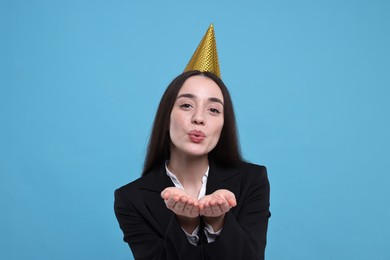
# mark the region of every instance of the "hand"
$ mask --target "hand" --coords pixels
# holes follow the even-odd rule
[[[208,217],[218,217],[222,216],[232,208],[236,206],[237,202],[234,194],[228,190],[224,189],[220,189],[211,194],[206,196],[199,200],[199,214]]]
[[[190,218],[197,218],[199,215],[198,201],[189,196],[184,190],[174,187],[168,187],[161,192],[161,197],[163,198],[167,208],[174,212],[176,215],[183,216]]]

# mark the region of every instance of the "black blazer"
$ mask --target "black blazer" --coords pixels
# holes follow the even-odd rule
[[[211,243],[204,242],[197,246],[190,244],[177,221],[174,213],[166,207],[160,194],[166,187],[175,186],[167,175],[163,164],[144,176],[116,190],[114,207],[116,216],[124,235],[124,241],[128,243],[133,253],[135,259],[155,259],[178,260],[219,259],[245,260],[264,259],[269,212],[269,184],[265,167],[247,163],[242,163],[238,166],[233,168],[222,168],[210,162],[210,167],[205,194],[210,194],[219,189],[227,189],[235,194],[237,201],[237,206],[233,208],[226,214],[225,221],[222,231],[217,240]]]

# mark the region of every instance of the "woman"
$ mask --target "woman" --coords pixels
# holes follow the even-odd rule
[[[255,259],[264,259],[269,211],[269,185],[265,167],[247,163],[242,160],[239,149],[234,112],[229,93],[221,79],[213,73],[206,71],[190,70],[179,75],[168,87],[159,104],[148,148],[142,177],[122,187],[115,191],[115,212],[126,241],[132,250],[135,259]]]

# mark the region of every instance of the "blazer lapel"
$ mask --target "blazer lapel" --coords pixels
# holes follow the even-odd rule
[[[238,169],[234,167],[226,168],[220,167],[214,163],[210,162],[210,169],[206,189],[206,194],[210,194],[219,189],[226,189],[234,193],[237,200],[240,194],[240,190],[241,176]]]
[[[151,218],[150,223],[160,232],[162,236],[165,236],[165,232],[173,213],[167,209],[165,204],[160,194],[166,187],[175,186],[170,179],[166,174],[164,164],[162,167],[158,167],[150,172],[143,180],[140,186],[141,192],[146,205],[147,209],[150,213]]]

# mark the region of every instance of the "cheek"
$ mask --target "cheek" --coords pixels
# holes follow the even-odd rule
[[[179,128],[182,123],[179,116],[173,112],[172,113],[170,117],[169,131],[170,133],[174,133],[178,131]]]
[[[217,124],[216,123],[215,130],[215,134],[217,138],[218,136],[218,140],[219,140],[224,124],[223,119],[222,121]]]
[[[176,143],[175,139],[176,140],[178,135],[177,133],[177,130],[173,122],[171,121],[170,125],[169,126],[169,138],[171,143]]]

